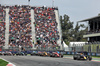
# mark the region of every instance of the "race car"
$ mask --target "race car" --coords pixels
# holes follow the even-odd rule
[[[27,53],[25,53],[21,51],[22,52],[18,51],[16,54],[16,56],[24,56],[25,55],[26,57]]]
[[[38,55],[38,52],[36,51],[32,51],[30,55],[33,56],[34,55]]]
[[[13,55],[10,51],[6,51],[2,54],[5,56],[12,56]]]
[[[50,57],[52,54],[52,52],[47,52],[48,56]]]
[[[90,60],[91,62],[92,58],[89,54],[88,56],[88,52],[79,52],[73,55],[73,57],[74,60]]]
[[[42,56],[42,51],[38,51],[37,55],[40,56]]]
[[[3,52],[0,52],[0,55],[3,55]]]
[[[44,52],[41,53],[41,56],[48,56],[48,53],[44,51]]]
[[[1,50],[0,55],[8,56],[11,56],[13,54],[9,51],[2,51]]]
[[[59,52],[51,52],[53,53],[49,56],[52,57],[59,57],[63,58],[63,54]]]
[[[27,55],[27,51],[21,51],[23,52],[26,57]]]

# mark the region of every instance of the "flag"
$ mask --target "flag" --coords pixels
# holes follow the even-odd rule
[[[29,2],[31,1],[29,0],[28,0]]]
[[[28,0],[28,6],[30,4],[30,0]]]

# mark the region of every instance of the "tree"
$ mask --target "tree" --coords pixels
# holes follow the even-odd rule
[[[87,39],[84,39],[83,37],[84,33],[85,35],[86,33],[88,30],[89,29],[85,26],[83,25],[85,24],[78,25],[78,22],[76,26],[74,29],[74,37],[73,35],[74,40],[72,41],[87,41]],[[86,29],[83,30],[80,30],[81,27]]]
[[[73,26],[73,21],[72,23],[69,19],[71,18],[69,16],[65,14],[64,16],[60,16],[60,20],[62,29],[62,37],[66,44],[69,45],[69,42],[72,41],[85,41],[87,40],[83,38],[83,35],[86,33],[87,29],[84,25],[85,24],[78,25],[78,22],[77,24],[74,29]],[[80,30],[81,27],[86,29],[83,30]]]
[[[72,33],[71,35],[73,27],[73,22],[70,22],[69,17],[69,16],[65,14],[63,17],[61,15],[60,18],[62,30],[62,35],[63,39],[67,45],[68,43],[69,45],[69,41],[74,39],[72,37],[72,35],[71,37]]]

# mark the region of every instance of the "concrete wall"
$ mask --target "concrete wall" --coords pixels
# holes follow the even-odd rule
[[[8,49],[9,45],[8,47],[9,39],[9,9],[8,8],[4,9],[6,10],[6,23],[5,28],[6,26],[5,35],[5,44],[4,48],[7,49]]]
[[[57,40],[57,44],[61,45],[60,46],[60,50],[63,50],[63,45],[61,43],[62,35],[61,24],[59,18],[59,14],[58,10],[55,10],[56,20],[56,21],[58,24],[57,28],[59,32],[58,36],[59,35],[60,36],[58,42]]]

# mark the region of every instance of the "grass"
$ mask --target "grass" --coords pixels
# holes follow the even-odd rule
[[[9,63],[5,61],[3,61],[5,60],[0,59],[0,66],[5,66]]]
[[[64,56],[74,56],[70,54],[68,55],[64,54]]]
[[[100,56],[91,56],[94,58],[100,58]]]

